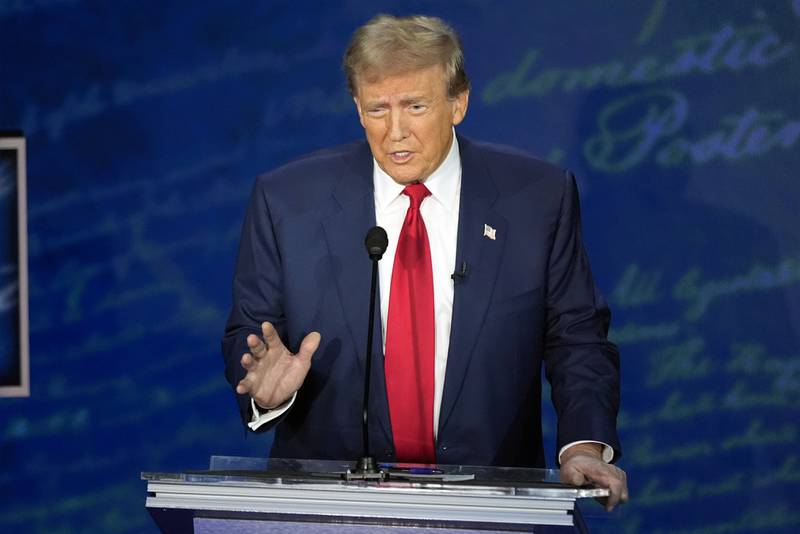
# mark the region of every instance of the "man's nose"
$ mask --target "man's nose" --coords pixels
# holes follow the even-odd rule
[[[391,141],[400,141],[407,137],[407,127],[406,120],[402,111],[390,113],[389,119],[390,123],[390,129],[389,133]]]

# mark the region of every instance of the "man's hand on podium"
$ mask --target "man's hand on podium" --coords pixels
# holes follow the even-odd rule
[[[624,503],[628,501],[628,492],[626,475],[623,470],[611,464],[604,462],[602,458],[602,446],[595,443],[583,443],[572,446],[563,452],[561,459],[560,478],[563,483],[578,486],[590,483],[598,487],[609,489],[610,494],[607,498],[599,499],[607,511],[611,511],[618,503]]]
[[[301,386],[310,368],[312,356],[319,346],[321,338],[319,332],[311,332],[302,340],[298,353],[294,355],[286,348],[272,324],[265,321],[262,325],[263,339],[255,335],[248,335],[247,342],[250,352],[242,355],[241,364],[248,374],[237,384],[236,390],[237,394],[249,394],[258,406],[267,409],[271,409],[280,405],[290,398]]]

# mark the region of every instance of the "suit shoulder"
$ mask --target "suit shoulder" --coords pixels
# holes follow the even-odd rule
[[[470,149],[485,166],[487,172],[502,194],[520,194],[534,196],[542,201],[559,203],[574,182],[574,175],[569,171],[525,151],[511,146],[480,142],[469,142]]]
[[[371,184],[372,159],[366,142],[357,142],[316,151],[293,160],[259,176],[256,180],[251,195],[251,205],[260,210],[259,206],[268,206],[274,220],[281,221],[315,214],[319,216],[331,210],[335,204],[331,202],[334,192],[343,178],[358,186],[362,181]]]
[[[495,168],[503,168],[521,171],[521,174],[531,177],[551,177],[562,182],[566,170],[531,153],[516,147],[501,144],[482,142],[472,142],[473,146],[482,156],[490,171]]]
[[[332,147],[323,148],[298,157],[294,159],[260,175],[257,179],[257,185],[271,190],[287,188],[297,191],[307,186],[312,186],[317,189],[329,182],[333,182],[353,161],[363,157],[365,148],[368,152],[365,142],[354,142]]]

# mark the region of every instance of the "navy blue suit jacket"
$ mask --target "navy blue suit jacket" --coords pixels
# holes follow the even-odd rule
[[[472,142],[459,136],[462,174],[456,265],[466,262],[469,274],[455,285],[453,317],[436,452],[438,463],[544,467],[540,410],[542,361],[549,381],[558,418],[557,447],[578,439],[607,442],[621,455],[615,427],[619,401],[619,359],[617,350],[606,338],[610,314],[593,281],[581,238],[578,196],[573,176],[544,162],[511,149]],[[260,177],[255,184],[243,228],[234,280],[233,305],[222,344],[227,378],[234,388],[245,373],[240,364],[248,333],[260,334],[260,323],[272,321],[290,350],[296,350],[305,334],[319,330],[323,339],[293,407],[276,425],[272,456],[302,458],[353,459],[361,455],[361,412],[371,266],[363,242],[367,230],[375,224],[372,157],[367,143],[361,142],[315,153]],[[394,459],[380,335],[374,341],[370,411],[371,450],[382,462]],[[251,417],[249,397],[238,395],[240,411],[246,423]],[[497,230],[495,241],[484,236],[485,223]],[[380,332],[379,316],[375,318],[375,332]]]

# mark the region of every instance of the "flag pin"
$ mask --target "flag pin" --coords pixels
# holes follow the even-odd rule
[[[496,240],[496,229],[486,224],[484,226],[484,231],[483,236],[488,238],[492,240]]]

